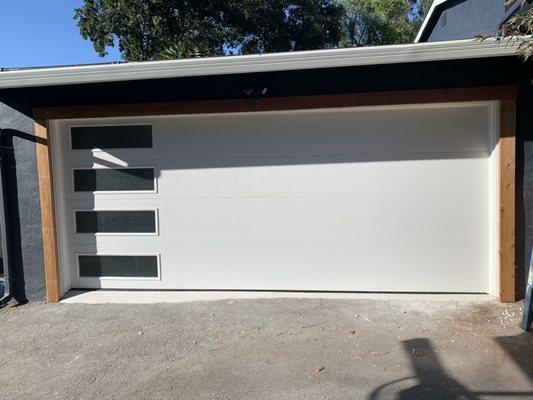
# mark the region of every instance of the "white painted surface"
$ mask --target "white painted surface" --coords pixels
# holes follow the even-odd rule
[[[424,19],[422,24],[416,36],[414,43],[419,43],[420,41],[421,37],[426,29],[427,25],[432,17],[437,7],[449,1],[450,0],[434,0],[432,3],[430,8]]]
[[[119,291],[109,290],[79,291],[74,290],[67,293],[61,302],[68,304],[146,304],[169,303],[183,303],[201,301],[235,300],[250,299],[278,299],[282,298],[299,299],[323,299],[356,300],[362,299],[375,300],[441,302],[488,302],[497,300],[494,296],[479,294],[412,294],[390,293],[348,293],[332,292],[326,293],[318,292],[233,292],[217,291],[213,292],[207,291],[131,291],[123,290]]]
[[[247,114],[186,116],[147,119],[109,120],[105,123],[152,122],[154,135],[154,150],[70,151],[66,139],[69,121],[57,122],[55,138],[63,171],[56,181],[66,183],[59,191],[58,209],[61,243],[62,269],[69,271],[72,287],[95,288],[367,291],[414,292],[491,292],[494,248],[491,149],[492,104],[441,105]],[[116,166],[154,166],[157,174],[157,193],[131,194],[73,194],[71,174],[72,167],[108,168]],[[73,209],[123,209],[159,209],[159,236],[91,236],[74,234]],[[96,253],[105,254],[161,254],[161,280],[77,278],[76,254]],[[97,125],[103,121],[86,121]]]
[[[7,88],[41,86],[151,79],[261,72],[297,70],[402,63],[423,62],[445,60],[511,56],[515,55],[519,40],[513,41],[504,45],[497,44],[495,39],[488,39],[482,42],[474,39],[456,41],[347,48],[252,55],[199,58],[179,60],[136,62],[28,69],[5,71],[0,72],[0,88]]]

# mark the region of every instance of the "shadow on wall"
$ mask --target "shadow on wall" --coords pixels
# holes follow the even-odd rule
[[[411,363],[411,367],[415,375],[387,383],[374,390],[369,397],[369,400],[418,400],[422,399],[441,400],[480,400],[486,398],[496,398],[501,399],[509,397],[516,398],[533,398],[533,392],[478,392],[472,391],[450,376],[448,372],[444,369],[429,339],[422,338],[403,341],[403,349]],[[514,337],[496,338],[497,343],[504,348],[523,371],[533,382],[533,357],[530,356],[533,343],[533,334],[524,333]]]
[[[8,188],[7,199],[7,206],[9,210],[6,223],[9,230],[7,233],[10,239],[10,273],[13,284],[13,297],[18,303],[22,304],[28,302],[25,291],[25,277],[23,265],[23,258],[21,228],[20,211],[20,203],[18,199],[17,168],[16,158],[14,152],[14,138],[21,139],[27,141],[36,142],[40,139],[32,135],[17,130],[9,129],[3,129],[1,132],[1,142],[3,153],[3,167],[6,168],[6,187]]]

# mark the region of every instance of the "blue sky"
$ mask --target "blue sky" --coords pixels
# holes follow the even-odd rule
[[[109,49],[109,55],[104,58],[100,58],[92,47],[91,42],[83,40],[73,19],[73,10],[82,4],[82,0],[0,0],[0,67],[25,67],[76,64],[116,61],[120,59],[119,51],[115,48]]]

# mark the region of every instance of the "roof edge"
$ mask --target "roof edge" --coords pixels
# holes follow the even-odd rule
[[[388,64],[422,62],[445,60],[511,56],[516,52],[516,45],[497,44],[495,40],[489,39],[482,41],[469,39],[467,40],[369,47],[349,48],[270,54],[200,58],[180,60],[136,62],[117,64],[101,64],[81,66],[42,68],[0,72],[0,89],[28,87],[94,83],[137,80],[248,73],[283,71]]]
[[[415,39],[414,43],[420,43],[420,40],[425,32],[425,31],[437,8],[443,4],[449,1],[450,0],[434,0],[419,30]]]

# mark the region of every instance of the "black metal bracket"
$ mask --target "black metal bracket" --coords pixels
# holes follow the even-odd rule
[[[268,88],[264,86],[251,86],[244,89],[243,90],[244,94],[251,99],[253,104],[256,105],[260,105],[261,103],[261,98],[267,95],[268,91]]]

